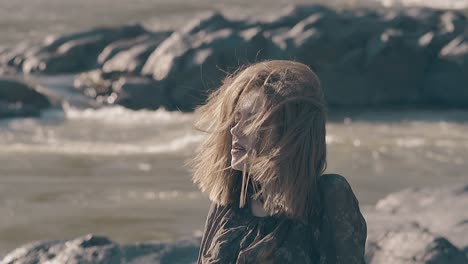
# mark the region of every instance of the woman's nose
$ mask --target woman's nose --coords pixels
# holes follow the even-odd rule
[[[237,131],[238,122],[237,124],[231,127],[230,132],[232,135],[236,135]]]
[[[237,123],[233,126],[232,126],[230,130],[231,134],[235,136],[240,137],[241,135],[239,127],[239,122]]]

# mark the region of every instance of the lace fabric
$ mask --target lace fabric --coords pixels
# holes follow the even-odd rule
[[[347,180],[342,176],[335,174],[324,174],[319,179],[323,208],[319,226],[305,225],[297,221],[278,216],[258,217],[251,214],[249,202],[245,208],[238,208],[231,206],[222,206],[213,202],[210,207],[206,222],[198,258],[198,264],[217,263],[322,263],[364,263],[364,251],[367,234],[367,228],[365,220],[360,211],[358,202]]]

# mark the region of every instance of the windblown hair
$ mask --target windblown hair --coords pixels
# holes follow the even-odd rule
[[[233,204],[244,208],[247,184],[249,181],[259,185],[252,197],[256,199],[260,198],[264,199],[264,206],[269,215],[282,215],[305,222],[309,221],[319,213],[321,203],[318,188],[318,177],[322,175],[326,168],[326,154],[325,129],[327,107],[318,77],[307,65],[298,62],[286,60],[269,60],[255,63],[241,68],[226,77],[219,88],[210,93],[205,104],[198,106],[195,110],[196,120],[194,124],[196,129],[207,133],[207,137],[197,150],[195,157],[186,164],[194,168],[192,180],[201,190],[209,195],[209,199],[221,205]],[[232,138],[229,130],[234,126],[234,114],[240,105],[252,92],[259,92],[260,108],[247,124],[244,133],[253,136],[257,139],[255,147],[247,152],[246,159],[250,165],[249,170],[238,171],[231,168],[231,156]]]

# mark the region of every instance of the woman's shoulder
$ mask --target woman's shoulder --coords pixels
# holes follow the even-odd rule
[[[319,189],[322,195],[331,195],[352,196],[354,197],[355,195],[349,182],[343,175],[337,174],[323,174],[318,178]]]
[[[220,216],[219,215],[221,214],[228,209],[229,209],[230,205],[222,205],[216,202],[217,201],[212,201],[210,200],[211,203],[209,207],[208,214],[207,218],[210,219],[214,219]]]
[[[323,219],[321,229],[321,248],[320,246],[321,263],[364,263],[364,252],[367,233],[367,224],[360,210],[359,203],[348,181],[344,176],[337,174],[323,174],[319,179],[320,189],[323,207]]]
[[[342,175],[334,173],[329,173],[331,174],[322,174],[319,178],[319,184],[323,185],[325,187],[330,187],[334,185],[337,186],[351,187],[347,179]]]
[[[342,207],[345,209],[359,209],[359,203],[353,190],[349,182],[343,175],[337,174],[322,174],[318,180],[319,188],[324,206]]]

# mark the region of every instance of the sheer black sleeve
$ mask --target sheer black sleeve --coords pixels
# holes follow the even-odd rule
[[[213,223],[216,217],[217,213],[217,205],[215,202],[211,202],[208,212],[204,228],[198,256],[197,263],[201,263],[201,258],[206,248],[207,241],[209,236],[212,236]]]
[[[350,264],[365,264],[364,254],[367,235],[367,225],[363,216],[360,211],[359,204],[348,182],[343,176],[335,174],[325,174],[320,177],[320,186],[323,208],[322,221],[320,229],[320,246],[319,248],[321,264],[343,263]]]

